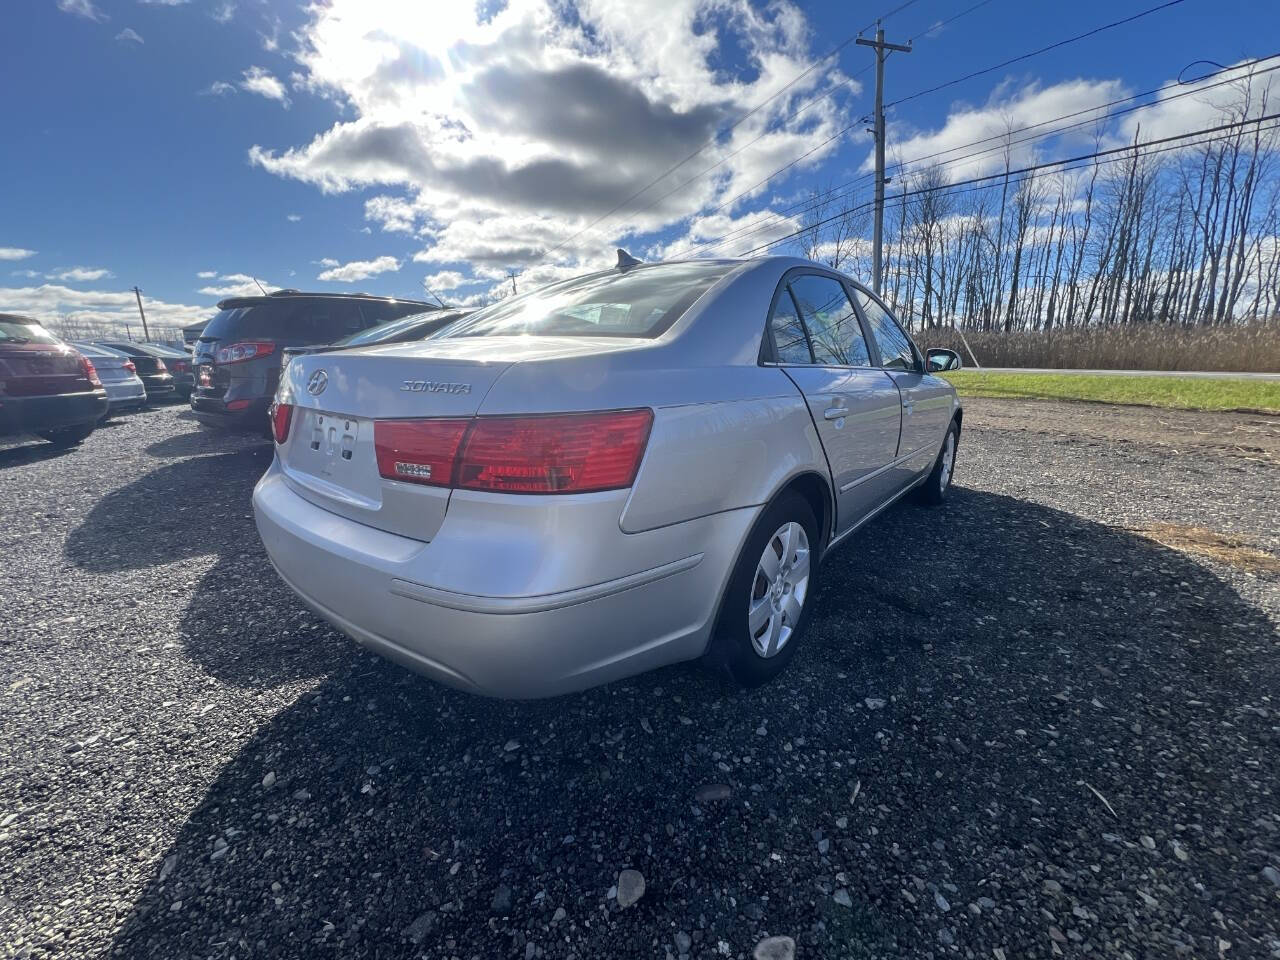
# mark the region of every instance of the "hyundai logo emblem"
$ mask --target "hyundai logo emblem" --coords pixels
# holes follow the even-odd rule
[[[307,392],[315,397],[319,395],[325,390],[328,380],[327,372],[323,369],[318,369],[310,377],[307,384]]]

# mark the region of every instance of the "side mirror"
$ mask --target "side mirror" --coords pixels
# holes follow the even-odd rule
[[[929,348],[926,353],[926,365],[928,372],[932,373],[946,371],[953,371],[962,369],[963,365],[960,355],[953,350],[942,348]]]

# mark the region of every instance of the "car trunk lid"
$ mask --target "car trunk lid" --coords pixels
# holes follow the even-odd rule
[[[40,396],[79,393],[93,389],[85,375],[80,355],[77,351],[61,344],[34,343],[0,343],[0,390],[10,396]]]
[[[451,489],[383,480],[378,469],[374,440],[375,418],[469,418],[476,413],[486,392],[511,362],[507,360],[493,360],[463,341],[442,341],[428,350],[417,344],[295,356],[286,368],[281,395],[294,405],[289,435],[279,454],[288,484],[300,495],[319,506],[367,525],[425,541],[431,539],[442,522]]]

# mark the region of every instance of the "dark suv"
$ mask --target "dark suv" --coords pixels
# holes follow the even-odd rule
[[[231,298],[218,303],[219,311],[205,326],[194,346],[195,386],[190,398],[192,412],[203,425],[258,432],[268,430],[268,411],[278,383],[283,348],[326,344],[367,328],[411,314],[442,309],[434,304],[361,295],[303,293],[287,290],[263,296]]]

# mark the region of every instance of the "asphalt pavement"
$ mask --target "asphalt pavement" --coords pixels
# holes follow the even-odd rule
[[[902,504],[868,525],[821,570],[811,635],[779,683],[738,693],[691,664],[575,695],[533,703],[497,702],[448,690],[365,653],[303,609],[273,573],[253,528],[249,492],[271,458],[270,444],[206,433],[173,407],[113,422],[70,453],[35,443],[0,449],[0,957],[747,958],[769,936],[778,955],[805,958],[1280,957],[1280,577],[1275,525],[1280,466],[1256,452],[1199,446],[1192,430],[1175,445],[1156,411],[1133,411],[1148,433],[1091,437],[1088,404],[1071,405],[1072,433],[1036,427],[1058,405],[971,401],[952,500],[938,510]],[[1224,431],[1248,418],[1206,415]]]

